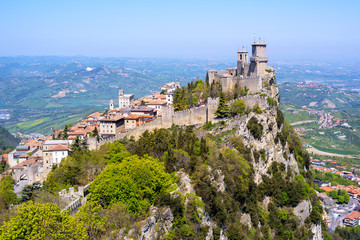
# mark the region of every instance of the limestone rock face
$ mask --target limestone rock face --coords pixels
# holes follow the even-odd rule
[[[312,208],[310,200],[305,200],[301,202],[300,201],[299,205],[294,208],[294,214],[299,218],[301,226],[302,225],[303,225],[306,218],[309,217],[312,210]]]
[[[159,209],[159,208],[152,206],[150,209],[150,215],[145,221],[145,225],[142,227],[140,240],[151,240],[160,239],[168,233],[172,226],[172,223],[174,219],[170,208]]]
[[[261,155],[260,159],[253,159],[254,179],[255,183],[258,184],[262,182],[261,175],[268,175],[268,170],[273,162],[283,163],[286,167],[286,170],[291,170],[299,173],[297,162],[293,154],[289,154],[289,148],[287,144],[283,147],[280,142],[275,142],[277,135],[282,129],[278,129],[276,121],[276,109],[268,107],[269,108],[263,109],[264,112],[260,114],[252,112],[228,122],[228,125],[221,130],[224,131],[236,129],[236,135],[241,136],[245,147],[258,151],[263,150],[265,151],[266,160]],[[263,133],[262,137],[258,139],[253,136],[246,126],[249,121],[254,116],[263,127]]]
[[[323,240],[321,225],[319,222],[318,224],[314,224],[311,226],[311,230],[313,234],[314,234],[312,238],[309,239],[312,240]]]
[[[181,194],[185,196],[187,194],[195,194],[195,191],[193,186],[192,183],[191,178],[190,180],[188,173],[187,175],[183,169],[176,173],[176,176],[180,178],[179,185],[179,190]]]

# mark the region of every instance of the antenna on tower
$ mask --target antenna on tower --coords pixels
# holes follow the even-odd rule
[[[256,36],[254,32],[253,36],[254,38],[254,42],[256,42]]]

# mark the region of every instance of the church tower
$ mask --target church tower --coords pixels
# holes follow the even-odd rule
[[[248,73],[248,69],[249,65],[248,60],[248,51],[242,50],[237,52],[237,76],[246,76]]]
[[[251,75],[260,76],[262,76],[261,77],[265,75],[265,71],[267,67],[268,57],[266,57],[266,44],[259,41],[260,42],[254,42],[252,45],[252,57],[250,58],[251,66]]]
[[[110,100],[109,107],[110,110],[113,110],[114,108],[114,101],[112,100]]]

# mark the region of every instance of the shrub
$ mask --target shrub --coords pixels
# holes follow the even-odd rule
[[[260,139],[263,133],[263,126],[262,124],[258,122],[257,118],[253,116],[249,121],[246,126],[250,131],[250,132],[254,137],[255,138]]]

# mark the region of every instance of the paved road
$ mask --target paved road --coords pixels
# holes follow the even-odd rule
[[[359,202],[357,199],[351,198],[348,204],[344,205],[338,205],[335,207],[327,207],[327,210],[328,208],[331,219],[330,228],[333,232],[339,224],[341,224],[344,218],[347,214],[349,214],[354,211],[354,209],[357,205]]]
[[[22,180],[20,180],[14,187],[14,191],[20,199],[21,195],[21,192],[26,185],[28,184],[28,180],[26,179]]]

